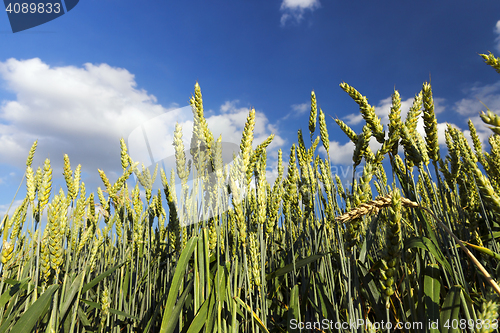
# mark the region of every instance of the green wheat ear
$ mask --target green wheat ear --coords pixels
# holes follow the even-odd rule
[[[388,151],[391,151],[393,155],[397,154],[398,147],[397,143],[399,140],[399,128],[402,122],[401,119],[401,98],[399,93],[396,89],[392,96],[392,104],[389,115],[389,123],[388,128],[389,132],[388,136],[390,141],[392,138],[391,144],[387,146]],[[395,136],[395,131],[397,133]],[[388,141],[386,140],[384,144]]]
[[[488,127],[496,134],[500,134],[500,117],[491,111],[487,108],[487,112],[481,111],[481,112],[480,116],[483,122],[487,124],[492,126]]]
[[[484,156],[482,146],[481,140],[478,135],[475,127],[471,120],[469,119],[468,121],[468,125],[476,154],[476,156],[480,162],[484,165],[485,164],[484,160]]]
[[[38,193],[39,198],[38,202],[39,206],[39,210],[38,210],[40,214],[49,201],[49,199],[51,191],[52,170],[50,164],[50,160],[47,158],[45,161],[43,170],[43,174],[40,187],[39,194]]]
[[[317,120],[317,107],[316,96],[314,91],[312,91],[311,94],[311,108],[309,122],[309,129],[311,137],[312,137],[313,133],[315,132]]]
[[[353,154],[353,158],[354,166],[355,167],[361,163],[362,157],[366,155],[368,153],[369,147],[369,143],[372,133],[368,126],[366,124],[363,128],[363,132],[358,135],[357,138],[355,149]]]
[[[341,129],[348,137],[354,144],[356,144],[358,140],[358,136],[355,131],[342,121],[343,120],[338,119],[334,119],[335,121]]]
[[[33,144],[31,148],[30,149],[26,163],[27,168],[28,167],[31,167],[35,151],[36,151],[38,140],[36,140]]]
[[[375,114],[375,108],[369,104],[367,98],[359,93],[354,87],[348,85],[348,84],[344,82],[339,85],[345,92],[349,94],[352,99],[359,105],[362,116],[366,123],[370,128],[374,136],[379,143],[383,143],[385,139],[385,133],[382,126],[380,118]]]
[[[497,72],[498,73],[500,73],[500,58],[496,58],[490,51],[488,55],[484,54],[480,54],[480,55],[485,61],[485,63],[494,68]]]
[[[423,93],[421,90],[419,93],[415,95],[413,103],[406,117],[405,124],[408,130],[409,134],[413,137],[416,130],[417,124],[421,111],[423,97]]]
[[[499,311],[499,304],[493,300],[489,300],[482,303],[482,310],[480,314],[479,312],[478,318],[484,323],[478,332],[483,333],[489,333],[495,331],[495,328],[493,324],[489,325],[487,329],[485,324],[486,322],[490,323],[494,323],[498,319]]]
[[[33,203],[35,198],[36,186],[33,170],[29,165],[26,170],[27,196],[29,199],[29,203]]]
[[[247,118],[246,124],[245,124],[240,145],[241,157],[241,173],[245,176],[250,160],[252,148],[252,144],[254,137],[254,133],[253,133],[255,125],[255,109],[251,109]]]
[[[327,153],[328,157],[330,156],[329,153],[329,137],[326,123],[325,116],[321,108],[320,107],[319,117],[320,133],[320,137],[324,147]]]
[[[64,166],[63,173],[66,183],[68,190],[68,199],[71,200],[75,199],[77,193],[76,193],[74,185],[73,172],[71,169],[69,158],[67,154],[65,154],[64,157]]]
[[[120,139],[121,153],[121,163],[123,171],[127,171],[126,170],[129,164],[128,150],[124,140],[123,138]]]
[[[14,244],[10,242],[4,240],[2,249],[0,257],[0,262],[4,265],[8,264],[9,262],[12,258],[14,253],[13,254],[14,248]]]
[[[431,86],[428,82],[423,84],[423,100],[424,110],[423,114],[424,126],[426,137],[427,147],[430,158],[436,163],[440,159],[439,152],[438,134],[437,125],[437,120],[435,116],[434,105]]]

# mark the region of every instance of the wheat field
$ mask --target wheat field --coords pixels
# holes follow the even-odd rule
[[[446,149],[439,145],[431,84],[424,83],[404,121],[401,117],[401,100],[398,91],[393,92],[389,122],[386,129],[365,96],[346,83],[339,85],[356,103],[366,124],[358,134],[340,119],[333,120],[354,144],[353,167],[362,174],[346,186],[332,171],[329,153],[329,134],[325,113],[317,107],[316,94],[311,92],[311,110],[308,126],[311,145],[306,146],[301,129],[289,152],[278,151],[278,177],[271,185],[266,178],[267,149],[274,136],[252,149],[256,110],[250,110],[242,135],[240,151],[231,166],[223,167],[221,137],[215,140],[204,117],[202,95],[198,83],[191,101],[194,121],[191,147],[184,147],[181,126],[177,124],[174,135],[176,170],[155,170],[152,174],[129,157],[124,139],[120,141],[123,175],[112,185],[103,171],[98,171],[104,185],[95,194],[86,192],[79,164],[73,171],[68,155],[63,155],[66,189],[53,189],[50,159],[35,169],[32,163],[37,145],[36,141],[29,152],[24,180],[27,193],[19,208],[1,219],[2,242],[0,288],[0,332],[417,332],[497,332],[500,289],[497,283],[500,275],[500,117],[488,109],[480,117],[492,129],[487,148],[483,148],[473,123],[469,121],[472,146],[462,132],[449,125],[446,131]],[[500,59],[491,54],[481,54],[487,64],[500,73]],[[163,191],[151,189],[156,177],[161,177]],[[417,132],[417,120],[424,119],[425,136]],[[129,188],[127,181],[133,173],[138,179],[135,188]],[[381,147],[373,152],[368,142],[373,138]],[[191,187],[187,183],[193,178],[203,180]],[[179,197],[175,185],[177,176],[181,183]],[[286,172],[282,156],[289,157]],[[326,156],[319,153],[319,144],[325,148]],[[145,203],[139,196],[145,191]]]

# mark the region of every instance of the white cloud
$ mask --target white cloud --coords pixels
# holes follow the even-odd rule
[[[496,23],[494,31],[498,36],[495,38],[496,48],[500,53],[500,20]]]
[[[318,0],[283,0],[281,7],[282,10],[287,9],[292,9],[290,10],[299,9],[315,9],[315,8],[320,6],[320,4]]]
[[[355,146],[351,141],[347,142],[348,143],[342,144],[337,141],[329,141],[329,149],[330,161],[335,165],[347,165],[352,164],[352,157]],[[326,157],[326,149],[321,145],[318,149],[319,152]]]
[[[0,64],[0,74],[9,90],[15,93],[17,98],[10,101],[3,101],[0,110],[0,159],[18,165],[25,160],[29,149],[34,140],[39,139],[37,155],[39,161],[50,155],[53,162],[62,160],[63,151],[86,167],[94,171],[97,167],[109,169],[118,164],[114,156],[119,157],[119,138],[124,137],[139,124],[151,118],[166,112],[167,109],[156,103],[156,98],[142,90],[138,90],[133,75],[124,69],[114,68],[106,64],[96,65],[87,63],[81,68],[71,66],[61,67],[51,67],[37,58],[28,60],[10,59]]]
[[[336,141],[332,141],[330,144],[330,159],[332,163],[337,164],[348,164],[350,161],[352,164],[352,155],[355,147],[354,144],[350,141],[344,144],[340,144],[340,143]]]
[[[281,25],[284,26],[288,20],[293,19],[298,23],[302,21],[305,10],[309,10],[313,11],[321,6],[319,0],[283,0],[280,8],[283,13],[281,19]]]
[[[310,104],[306,103],[301,103],[303,104],[296,104],[292,105],[292,109],[297,113],[295,114],[301,115],[305,113],[311,109]]]
[[[250,109],[243,107],[237,108],[238,100],[226,101],[221,107],[222,115],[215,115],[207,118],[208,125],[213,134],[215,139],[221,134],[223,142],[230,142],[239,144],[241,140],[241,137]],[[268,149],[269,150],[283,146],[285,142],[285,140],[279,136],[277,127],[273,124],[271,124],[263,112],[256,110],[254,133],[254,141],[253,146],[254,148],[265,140],[272,133],[276,134]]]
[[[492,132],[479,116],[480,112],[489,109],[496,114],[500,114],[500,81],[493,84],[487,85],[482,85],[476,84],[463,92],[468,96],[455,103],[454,109],[461,115],[470,119],[471,119],[484,146]],[[470,142],[470,133],[467,129],[464,133]]]
[[[230,110],[234,110],[237,103],[238,105],[239,101],[240,100],[234,100],[232,101],[227,101],[222,105],[221,105],[220,109],[221,113],[226,113]]]
[[[282,116],[282,120],[288,119],[290,117],[296,118],[302,115],[308,111],[310,111],[311,104],[309,103],[302,103],[300,104],[295,104],[291,105],[291,107],[292,111],[291,111],[283,117]]]
[[[96,170],[103,169],[112,183],[121,175],[119,138],[123,137],[127,141],[128,136],[142,124],[147,124],[146,132],[154,160],[175,154],[172,146],[175,123],[182,124],[185,147],[189,149],[193,120],[190,107],[180,109],[174,104],[172,108],[166,108],[156,102],[156,98],[137,86],[133,75],[125,69],[115,68],[105,64],[96,65],[86,64],[82,67],[67,66],[61,67],[51,67],[38,58],[27,60],[10,59],[0,63],[0,75],[6,88],[17,96],[12,100],[4,100],[0,105],[0,160],[9,161],[10,165],[23,169],[31,145],[38,138],[38,146],[33,165],[36,169],[48,156],[51,160],[54,178],[61,177],[64,152],[69,155],[72,168],[82,164],[83,179],[89,189],[103,185]],[[216,140],[220,134],[223,141],[239,145],[249,109],[244,107],[238,108],[238,100],[224,102],[220,108],[220,114],[207,117],[207,122]],[[276,125],[270,124],[263,112],[257,111],[256,116],[254,147],[266,139],[271,133],[275,133],[275,138],[269,148],[268,158],[277,157],[277,151],[286,141],[279,136]],[[144,147],[144,164],[150,164],[149,155]]]
[[[466,116],[477,115],[481,111],[486,111],[485,104],[492,112],[500,112],[500,81],[497,82],[489,85],[482,85],[476,84],[463,92],[467,95],[467,97],[455,103],[455,109],[460,115]]]
[[[344,120],[346,124],[351,125],[356,125],[362,122],[363,120],[361,113],[357,113],[359,114],[352,113],[344,117],[343,121]]]

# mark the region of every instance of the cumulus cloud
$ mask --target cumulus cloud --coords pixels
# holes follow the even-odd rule
[[[486,111],[485,104],[492,112],[500,112],[500,81],[493,84],[485,85],[476,84],[464,91],[466,97],[455,103],[455,110],[463,116],[477,115],[481,111]]]
[[[343,165],[352,164],[352,155],[355,147],[354,143],[350,141],[344,144],[337,141],[330,141],[329,145],[330,155],[330,161],[334,164],[341,164]]]
[[[500,20],[496,23],[494,31],[497,35],[497,37],[495,39],[496,48],[500,53]]]
[[[105,64],[95,65],[87,63],[81,68],[71,66],[61,67],[51,67],[37,58],[27,60],[10,59],[0,64],[0,74],[4,81],[6,88],[16,95],[16,100],[3,101],[0,110],[0,159],[18,165],[25,161],[27,152],[34,140],[39,139],[39,150],[36,156],[43,158],[51,156],[54,162],[62,158],[63,151],[83,164],[95,170],[98,164],[100,168],[110,168],[117,163],[111,156],[119,156],[119,137],[124,137],[139,124],[169,110],[157,104],[155,97],[137,89],[134,76],[125,69],[115,68]]]
[[[281,25],[283,26],[290,20],[295,20],[297,24],[302,21],[304,13],[307,10],[313,11],[320,7],[320,3],[319,0],[283,0],[280,8],[283,13],[281,17]]]
[[[54,178],[61,177],[64,153],[68,153],[73,170],[78,164],[82,165],[82,177],[90,191],[98,186],[103,186],[96,169],[103,169],[113,183],[121,174],[119,140],[123,137],[127,143],[132,158],[146,165],[174,155],[172,143],[175,123],[182,125],[185,148],[189,149],[192,132],[193,118],[190,106],[180,108],[175,104],[165,107],[157,103],[156,98],[143,89],[138,88],[133,74],[125,69],[112,67],[106,64],[85,64],[81,67],[70,66],[52,67],[37,58],[26,60],[11,59],[0,63],[0,76],[3,80],[3,87],[15,94],[15,99],[2,101],[0,105],[0,160],[9,161],[10,165],[23,169],[29,149],[34,141],[38,139],[38,146],[33,165],[35,167],[42,164],[45,158],[50,157]],[[206,117],[215,139],[222,134],[222,141],[238,147],[249,108],[237,107],[238,100],[225,102],[221,105],[219,114]],[[272,133],[276,134],[269,150],[277,156],[277,149],[286,142],[279,134],[275,125],[271,124],[262,112],[256,111],[256,120],[254,147],[263,141]]]

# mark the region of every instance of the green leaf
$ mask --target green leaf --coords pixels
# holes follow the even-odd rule
[[[425,307],[425,313],[427,318],[427,322],[434,322],[439,320],[439,311],[441,283],[440,275],[440,271],[437,264],[430,264],[425,268],[424,273],[424,280],[423,284],[424,292],[424,296],[423,303]],[[439,333],[438,327],[431,327],[429,332],[435,333]]]
[[[208,311],[214,306],[214,302],[213,287],[206,300],[204,301],[196,315],[188,329],[186,333],[196,333],[200,332],[205,325],[208,324],[207,319],[211,311]]]
[[[190,293],[192,289],[194,280],[190,280],[175,306],[171,312],[169,319],[165,328],[165,332],[169,332],[170,333],[174,331],[177,325],[177,323],[179,319],[179,315],[183,307],[187,297]],[[163,328],[163,322],[162,324],[162,330]]]
[[[159,312],[165,298],[166,298],[166,294],[163,294],[160,301],[157,303],[153,314],[148,321],[148,322],[145,329],[144,328],[144,333],[148,333],[150,331],[153,324],[156,320],[156,318]]]
[[[13,279],[5,278],[7,279],[3,279],[3,283],[4,282],[13,286],[17,284],[21,281]],[[27,290],[29,286],[30,290],[32,290],[36,287],[35,286],[33,283],[24,283],[20,286],[21,288],[22,289]],[[42,287],[39,286],[37,289],[38,293],[42,292],[43,291]],[[24,281],[27,279],[23,279],[25,280],[21,280]]]
[[[216,300],[215,299],[215,295],[213,298],[212,295],[216,292],[214,291],[215,287],[216,286],[212,285],[211,291],[211,296],[209,300],[208,312],[206,320],[206,331],[211,332],[215,331],[214,330],[215,320],[215,315],[214,313]]]
[[[266,280],[269,280],[286,274],[292,271],[293,271],[294,267],[293,263],[292,263],[280,268],[274,272],[269,274],[266,276]],[[297,269],[307,265],[321,258],[327,254],[327,253],[323,254],[316,254],[306,258],[301,259],[295,262],[295,268]]]
[[[432,254],[435,258],[447,271],[450,275],[454,275],[453,274],[451,266],[444,256],[440,249],[434,245],[434,244],[429,238],[423,237],[414,237],[405,241],[404,249],[407,250],[413,248],[420,248],[426,250]]]
[[[85,275],[85,271],[83,271],[77,276],[71,285],[71,286],[68,293],[66,294],[66,298],[62,304],[60,310],[59,317],[64,318],[70,306],[73,302],[83,281],[83,279]]]
[[[465,244],[477,250],[498,260],[500,260],[500,254],[497,253],[487,248],[479,246],[465,242],[462,242]]]
[[[90,326],[91,324],[91,323],[87,316],[81,307],[82,306],[78,306],[78,317],[84,326]]]
[[[269,332],[262,321],[260,319],[254,311],[238,297],[234,297],[234,299],[238,304],[242,306],[250,313],[251,313],[258,326],[260,327],[263,332],[268,333],[270,333]],[[298,296],[298,288],[297,290],[297,298]],[[296,287],[298,287],[297,284]]]
[[[385,308],[377,305],[381,305],[380,300],[382,296],[377,285],[375,281],[374,275],[368,270],[362,262],[357,261],[357,265],[361,274],[361,279],[366,287],[367,285],[366,292],[367,296],[370,300],[371,304],[376,305],[372,307],[378,318],[383,318],[385,315]]]
[[[28,284],[28,281],[32,278],[28,277],[20,281],[11,287],[0,296],[0,308],[1,308],[18,293],[21,289],[25,289]]]
[[[288,310],[288,315],[287,317],[289,322],[294,319],[300,322],[300,315],[299,294],[299,285],[295,284],[292,289],[290,295],[290,302]],[[295,331],[297,330],[293,330],[291,331]]]
[[[96,285],[105,278],[111,274],[117,269],[124,265],[127,261],[124,262],[119,264],[111,268],[105,272],[101,274],[83,287],[81,291],[82,294],[86,292]]]
[[[59,287],[57,283],[47,288],[47,290],[38,298],[36,302],[31,305],[25,313],[21,316],[12,329],[11,332],[31,332],[35,326],[38,320],[43,317],[49,308],[50,304],[52,301],[53,295]]]
[[[441,318],[440,322],[441,328],[441,333],[457,333],[461,332],[460,325],[460,320],[459,316],[461,299],[460,298],[460,294],[462,291],[462,287],[458,285],[454,285],[449,291],[443,303],[441,310]]]
[[[175,302],[178,294],[181,281],[185,274],[185,271],[189,263],[189,260],[195,249],[198,237],[194,236],[187,242],[185,247],[181,254],[181,255],[177,264],[172,282],[170,286],[165,309],[162,320],[161,328],[160,329],[160,333],[167,333],[167,327],[169,327],[169,322],[173,319],[172,316],[173,311]]]
[[[379,215],[376,215],[375,217],[371,219],[370,226],[367,230],[364,239],[360,252],[358,259],[360,262],[364,263],[366,258],[367,250],[371,248],[376,236],[376,233],[378,225]]]
[[[188,329],[186,333],[197,333],[201,331],[206,322],[206,321],[210,299],[212,297],[211,293],[208,298],[204,301],[199,310]]]
[[[225,300],[228,275],[229,276],[227,266],[219,264],[215,279],[215,284],[217,299],[218,302],[224,302]]]
[[[316,282],[319,300],[320,302],[322,314],[324,318],[335,318],[334,311],[335,311],[333,307],[332,306],[332,302],[327,295],[328,294],[332,294],[325,291],[327,290],[322,277],[320,273],[316,271]]]

